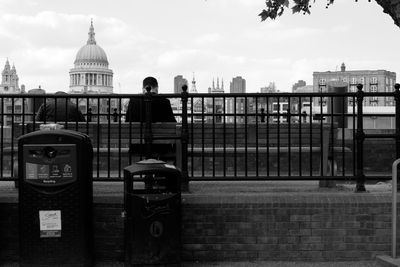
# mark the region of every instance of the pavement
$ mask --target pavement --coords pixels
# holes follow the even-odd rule
[[[182,267],[382,267],[375,261],[357,261],[335,262],[294,262],[272,261],[259,261],[255,262],[188,262],[182,263]],[[125,265],[121,262],[103,262],[95,264],[95,267],[122,267]],[[2,267],[19,267],[18,263],[5,263],[0,265]]]

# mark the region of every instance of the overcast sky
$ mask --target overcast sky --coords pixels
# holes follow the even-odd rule
[[[21,84],[25,84],[27,90],[40,86],[50,93],[60,90],[68,91],[69,81],[69,71],[73,66],[76,54],[81,47],[86,44],[91,17],[93,18],[97,44],[106,51],[110,67],[114,73],[114,93],[141,93],[141,80],[149,74],[159,79],[160,93],[172,93],[174,76],[181,74],[191,82],[194,71],[199,92],[205,92],[212,83],[213,77],[223,79],[225,84],[225,92],[229,92],[229,82],[236,76],[241,76],[247,80],[247,92],[259,92],[260,88],[274,81],[279,91],[290,91],[292,85],[301,78],[311,85],[313,71],[336,71],[344,61],[348,70],[369,69],[384,69],[400,73],[400,30],[375,2],[346,0],[336,0],[334,5],[325,10],[326,0],[317,0],[313,6],[311,15],[291,14],[290,9],[276,21],[260,22],[258,15],[264,7],[264,0],[106,0],[84,1],[71,0],[65,1],[43,0],[0,0],[0,69],[2,70],[7,58],[16,68]]]

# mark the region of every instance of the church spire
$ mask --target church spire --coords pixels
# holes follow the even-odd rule
[[[96,45],[95,36],[95,34],[93,24],[93,19],[91,19],[91,25],[89,29],[88,38],[87,44],[90,45],[88,44],[92,44]]]
[[[10,70],[10,66],[8,58],[7,58],[6,62],[5,67],[6,70]]]
[[[194,72],[193,71],[193,75],[192,86],[190,92],[191,93],[197,93],[196,83],[195,78]]]

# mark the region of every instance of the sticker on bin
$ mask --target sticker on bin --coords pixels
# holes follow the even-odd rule
[[[40,231],[40,238],[48,238],[61,237],[61,211],[59,210],[41,210],[39,211]]]

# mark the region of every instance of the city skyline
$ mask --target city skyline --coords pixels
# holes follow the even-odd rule
[[[339,1],[325,10],[325,2],[317,1],[311,15],[292,15],[288,13],[276,21],[261,22],[257,15],[265,5],[261,0],[228,0],[193,1],[189,3],[179,0],[165,2],[157,0],[135,3],[124,1],[117,5],[103,1],[56,3],[46,0],[36,2],[24,0],[15,1],[1,0],[0,5],[0,38],[1,42],[0,63],[4,64],[7,59],[16,66],[20,81],[28,90],[40,86],[50,93],[60,90],[68,91],[69,79],[68,71],[72,68],[77,51],[87,39],[88,26],[92,17],[96,31],[96,39],[105,51],[109,60],[110,67],[114,72],[114,93],[141,93],[141,81],[146,76],[155,76],[159,81],[161,93],[172,93],[176,74],[190,79],[195,72],[197,90],[205,94],[216,76],[228,81],[239,75],[246,79],[246,92],[256,92],[274,81],[277,89],[282,92],[290,92],[293,84],[302,79],[312,85],[312,72],[317,71],[336,71],[343,61],[349,70],[374,70],[383,69],[398,73],[400,68],[400,56],[393,52],[400,41],[399,29],[375,2]]]

